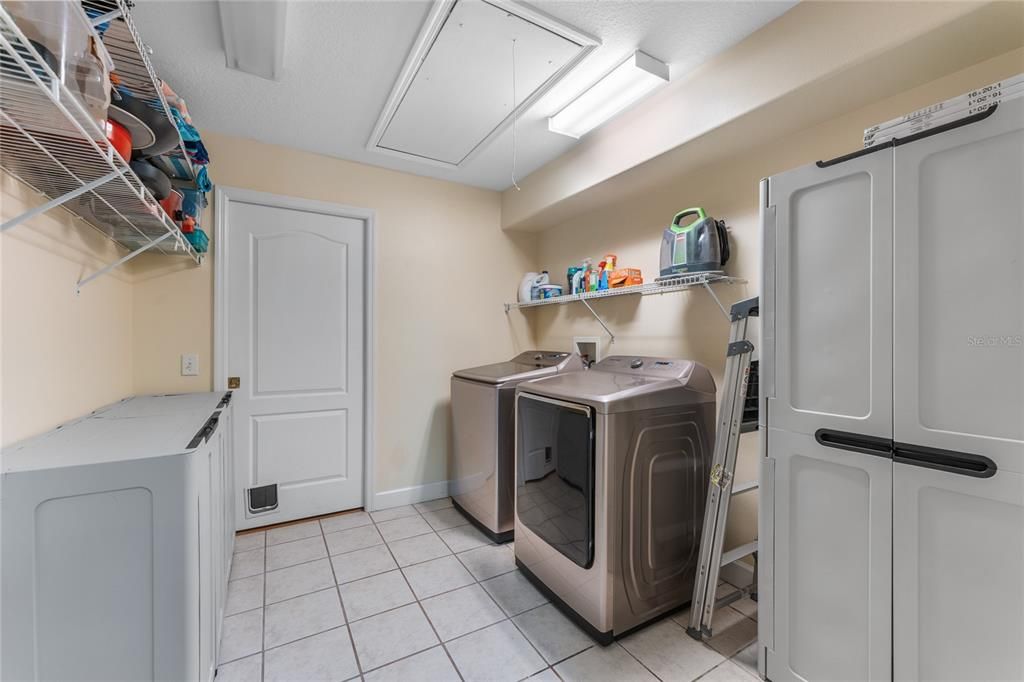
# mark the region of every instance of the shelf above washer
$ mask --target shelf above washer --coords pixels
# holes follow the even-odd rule
[[[587,307],[611,338],[613,344],[615,336],[597,313],[592,309],[589,300],[632,295],[657,295],[687,290],[700,287],[707,291],[726,317],[731,319],[728,311],[710,285],[714,283],[739,284],[747,283],[745,279],[728,276],[721,272],[702,272],[665,278],[655,282],[606,290],[581,293],[525,302],[505,304],[506,314],[513,309],[535,308],[550,305],[559,305],[576,302],[580,302]]]

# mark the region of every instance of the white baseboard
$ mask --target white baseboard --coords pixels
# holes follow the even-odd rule
[[[719,577],[720,579],[742,588],[752,584],[753,580],[753,567],[741,560],[721,567]]]
[[[449,481],[438,481],[420,485],[378,492],[373,497],[371,511],[384,509],[437,499],[449,495]]]

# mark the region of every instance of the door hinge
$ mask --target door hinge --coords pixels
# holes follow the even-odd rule
[[[228,377],[228,381],[227,386],[228,389],[236,389],[240,388],[240,377]]]

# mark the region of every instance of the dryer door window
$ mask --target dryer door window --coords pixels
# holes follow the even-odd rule
[[[518,396],[517,413],[517,512],[519,521],[551,546],[580,566],[588,568],[593,564],[595,463],[594,440],[594,419],[592,409],[586,406],[525,394]]]

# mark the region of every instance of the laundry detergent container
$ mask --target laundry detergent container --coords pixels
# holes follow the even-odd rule
[[[507,542],[513,537],[515,459],[514,442],[514,400],[516,386],[527,380],[583,370],[586,365],[577,353],[535,350],[522,353],[509,361],[457,371],[451,379],[452,413],[452,436],[451,485],[453,504],[475,525],[496,542]]]

